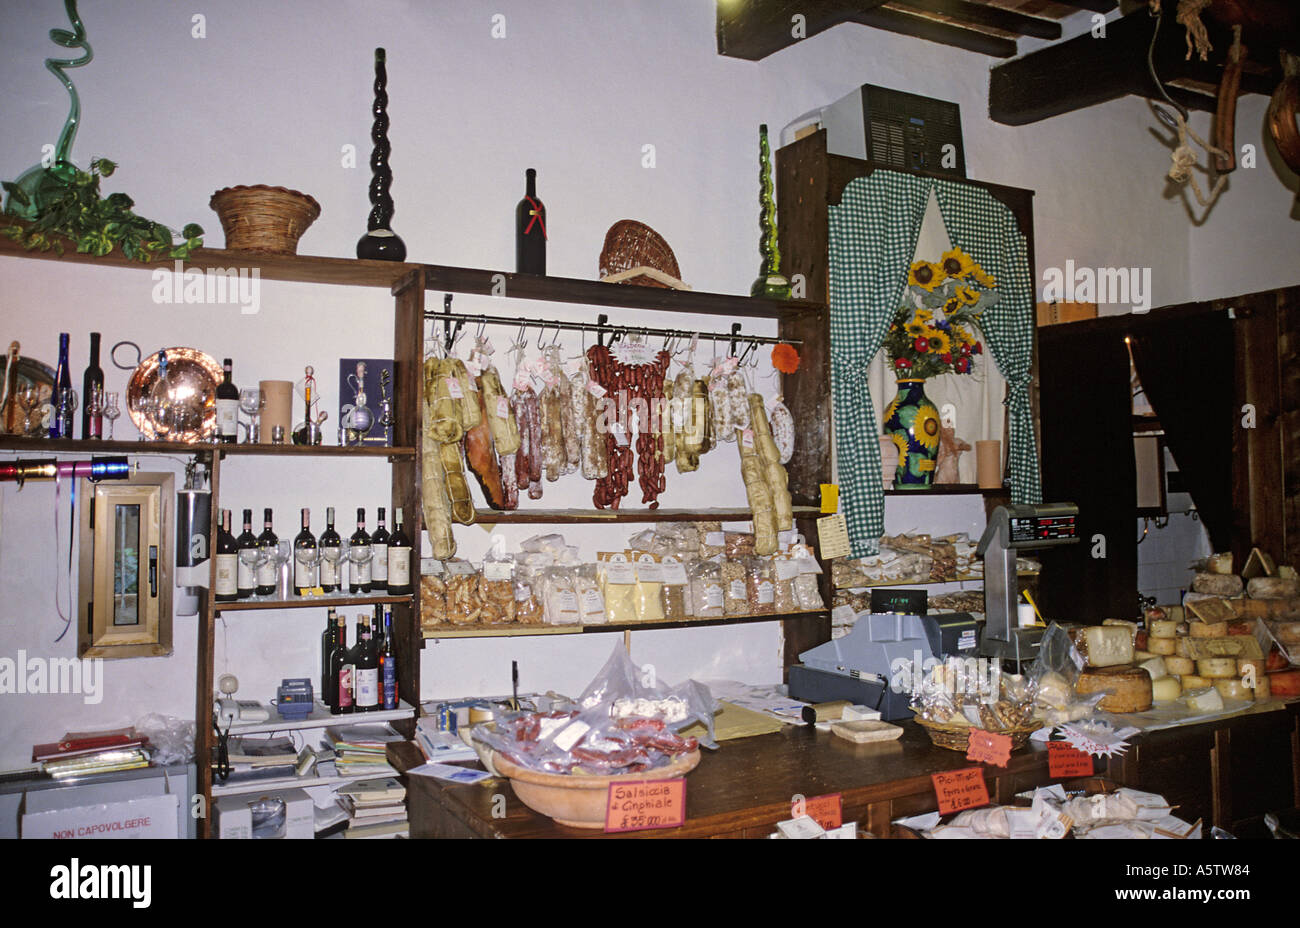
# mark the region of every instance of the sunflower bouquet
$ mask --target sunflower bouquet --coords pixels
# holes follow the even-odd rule
[[[939,262],[918,261],[909,268],[908,291],[911,299],[898,310],[883,343],[896,377],[924,379],[948,373],[971,373],[975,356],[983,353],[982,343],[975,337],[975,329],[983,312],[999,300],[994,279],[958,247],[944,254]]]

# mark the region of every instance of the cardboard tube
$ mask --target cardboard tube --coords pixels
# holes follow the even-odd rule
[[[980,440],[975,442],[976,448],[977,482],[980,489],[997,489],[1002,487],[1003,478],[1002,469],[1001,444],[1000,440]]]
[[[275,426],[282,426],[286,442],[291,432],[291,425],[293,390],[293,383],[289,381],[264,380],[258,383],[263,394],[264,402],[260,416],[260,443],[271,444],[272,433]]]
[[[809,725],[819,722],[840,720],[845,709],[850,707],[852,702],[845,700],[803,706],[801,714],[803,719]]]

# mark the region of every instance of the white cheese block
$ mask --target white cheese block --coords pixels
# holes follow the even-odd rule
[[[1164,658],[1165,667],[1167,672],[1172,675],[1181,676],[1195,673],[1195,662],[1189,658],[1171,655]]]
[[[1236,678],[1238,672],[1236,659],[1232,658],[1215,657],[1197,661],[1197,675],[1213,679]]]
[[[1147,650],[1154,655],[1163,656],[1167,656],[1176,653],[1178,639],[1174,638],[1165,638],[1149,637],[1147,641]]]
[[[1227,636],[1227,627],[1228,623],[1225,621],[1211,623],[1199,622],[1194,622],[1189,624],[1189,635],[1193,638],[1214,638]]]
[[[1149,673],[1153,680],[1166,676],[1169,672],[1166,667],[1166,663],[1163,657],[1156,656],[1142,662],[1137,665]]]
[[[1178,679],[1170,676],[1162,676],[1152,680],[1153,700],[1159,702],[1173,701],[1179,698],[1182,692],[1181,685]]]
[[[1217,689],[1212,688],[1187,695],[1185,701],[1189,708],[1195,711],[1206,712],[1221,711],[1224,707],[1222,696]]]
[[[1176,630],[1179,623],[1171,619],[1162,619],[1160,620],[1153,620],[1148,623],[1148,631],[1150,636],[1160,638],[1175,638],[1177,633]]]
[[[1226,699],[1233,699],[1249,701],[1253,698],[1252,690],[1246,687],[1240,679],[1216,679],[1214,686],[1218,693]]]
[[[1083,638],[1086,648],[1086,659],[1090,666],[1100,668],[1131,664],[1134,656],[1133,634],[1129,628],[1120,626],[1094,626],[1083,629]]]

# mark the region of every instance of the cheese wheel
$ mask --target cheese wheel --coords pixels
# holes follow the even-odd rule
[[[1171,619],[1164,619],[1162,620],[1153,620],[1148,623],[1148,631],[1150,636],[1158,638],[1172,638],[1176,637],[1176,630],[1179,623]]]
[[[1266,661],[1262,659],[1257,659],[1239,658],[1237,661],[1237,667],[1238,675],[1243,677],[1247,672],[1248,668],[1252,668],[1256,678],[1260,677],[1266,673]]]
[[[1179,634],[1181,636],[1175,639],[1175,648],[1174,653],[1183,657],[1190,657],[1190,647],[1187,636]]]
[[[1210,574],[1219,575],[1231,575],[1232,571],[1233,555],[1229,552],[1210,554],[1206,559],[1206,572]]]
[[[1176,700],[1180,697],[1182,691],[1180,681],[1170,676],[1163,676],[1153,679],[1152,684],[1153,701],[1166,702]]]
[[[1152,680],[1146,670],[1129,666],[1114,666],[1101,668],[1091,668],[1080,673],[1075,685],[1076,693],[1081,696],[1102,692],[1107,693],[1096,706],[1102,712],[1124,713],[1145,711],[1151,707],[1152,697]]]
[[[1197,661],[1197,672],[1200,676],[1213,679],[1236,678],[1237,672],[1236,659],[1216,657]]]
[[[1256,702],[1266,701],[1271,698],[1271,682],[1268,674],[1261,674],[1256,677],[1255,683],[1254,696]]]
[[[1232,699],[1250,701],[1253,697],[1252,691],[1239,679],[1217,679],[1214,684],[1216,690],[1226,699]]]
[[[1151,659],[1160,656],[1145,650],[1135,650],[1134,655],[1134,662],[1140,665]]]
[[[1177,639],[1173,638],[1153,638],[1148,639],[1147,646],[1147,650],[1154,655],[1161,656],[1167,656],[1176,653],[1177,647]]]
[[[1221,711],[1224,707],[1222,696],[1217,689],[1212,688],[1187,695],[1184,699],[1189,708],[1195,711],[1210,712]]]
[[[1158,656],[1139,662],[1139,666],[1147,671],[1154,680],[1169,675],[1164,658]]]
[[[1082,629],[1081,640],[1085,657],[1090,667],[1099,668],[1127,665],[1133,662],[1134,647],[1132,629],[1124,626],[1093,626]]]
[[[1176,622],[1181,623],[1185,621],[1185,612],[1182,605],[1169,605],[1162,607],[1165,610],[1167,618]]]
[[[1243,582],[1239,576],[1228,573],[1197,573],[1194,578],[1192,584],[1192,591],[1222,597],[1232,597],[1240,594],[1243,589]]]
[[[1278,641],[1285,646],[1292,647],[1300,644],[1300,622],[1279,622],[1273,627]]]
[[[1300,594],[1300,581],[1291,578],[1275,577],[1256,577],[1249,581],[1246,588],[1251,599],[1268,599],[1292,597]]]
[[[1188,658],[1170,655],[1164,658],[1166,670],[1169,674],[1181,677],[1186,674],[1195,674],[1195,663],[1192,659]]]
[[[1250,635],[1254,633],[1255,619],[1246,619],[1230,622],[1228,625],[1227,632],[1229,636]]]
[[[1184,694],[1200,689],[1204,689],[1212,685],[1212,681],[1202,676],[1190,674],[1186,674],[1180,678]]]
[[[1223,637],[1227,636],[1228,623],[1225,621],[1220,622],[1209,623],[1201,622],[1193,622],[1189,624],[1189,635],[1194,638],[1206,638]]]

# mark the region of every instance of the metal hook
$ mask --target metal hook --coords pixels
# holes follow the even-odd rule
[[[447,292],[444,296],[444,313],[448,316],[444,321],[445,351],[449,353],[454,345],[460,333],[464,320],[455,320],[454,325],[450,317],[453,294]]]
[[[736,322],[731,324],[731,336],[729,346],[729,350],[728,357],[735,356],[736,344],[737,337],[742,328],[741,323]]]
[[[536,346],[539,351],[543,351],[545,347],[543,342],[545,331],[545,325],[541,325],[539,328],[539,335]]]
[[[486,325],[487,323],[486,316],[480,316],[479,326],[476,333],[476,340],[481,340],[484,336]]]

